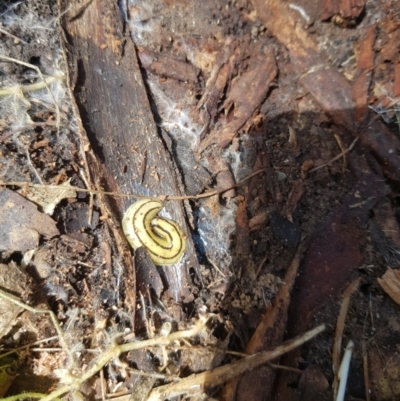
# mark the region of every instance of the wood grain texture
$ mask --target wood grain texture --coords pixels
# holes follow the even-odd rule
[[[64,27],[69,45],[71,70],[76,64],[76,75],[75,95],[84,126],[88,134],[91,145],[103,169],[103,182],[98,182],[104,189],[124,193],[136,193],[144,195],[180,194],[176,181],[176,169],[158,134],[137,60],[136,51],[132,41],[124,32],[124,25],[117,1],[102,0],[88,3],[78,1],[71,4],[65,1],[63,7],[69,9],[64,18]],[[164,272],[172,297],[176,300],[188,299],[190,295],[188,288],[189,282],[187,272],[189,266],[198,268],[192,241],[188,239],[187,264],[168,268]],[[175,202],[166,204],[168,216],[179,223],[182,227],[186,227],[184,211],[181,203]],[[119,219],[134,200],[130,198],[118,198],[111,201],[115,212]],[[99,180],[95,175],[94,181]]]

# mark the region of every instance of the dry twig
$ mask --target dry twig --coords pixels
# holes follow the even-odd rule
[[[336,398],[338,390],[340,357],[341,353],[341,348],[343,333],[351,295],[358,287],[361,278],[357,278],[348,286],[344,292],[343,298],[340,311],[337,322],[334,343],[333,347],[332,362],[332,366],[334,374],[333,388],[334,394],[334,399]]]
[[[149,396],[148,401],[160,401],[169,398],[193,392],[195,390],[205,390],[203,389],[217,386],[231,379],[236,376],[240,375],[282,355],[300,346],[320,333],[325,329],[325,325],[320,325],[304,334],[286,342],[272,350],[261,352],[231,363],[199,374],[194,374],[176,383],[172,383],[162,386],[156,388],[151,391]]]
[[[115,197],[129,197],[141,199],[159,199],[168,201],[175,200],[182,200],[197,199],[209,197],[219,195],[232,189],[239,187],[249,180],[255,176],[265,172],[265,170],[261,169],[250,175],[238,183],[229,187],[224,189],[211,191],[201,194],[190,196],[174,196],[166,195],[152,196],[148,196],[136,194],[125,194],[117,192],[110,192],[98,190],[85,189],[77,187],[71,186],[67,188],[73,190],[78,192],[82,192],[94,194],[98,194],[107,195]],[[59,185],[47,185],[35,184],[28,182],[24,182],[12,181],[8,182],[0,181],[0,186],[17,186],[22,187],[45,188],[49,189],[53,188],[59,190]]]
[[[322,165],[316,167],[310,170],[309,173],[315,172],[316,171],[331,164],[335,161],[343,157],[352,150],[357,141],[358,141],[359,137],[356,137],[351,144],[348,149],[347,149],[343,151],[339,154],[333,158],[328,162]]]

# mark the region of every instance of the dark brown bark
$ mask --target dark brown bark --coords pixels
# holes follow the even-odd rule
[[[94,182],[106,190],[122,193],[132,193],[151,196],[164,195],[179,195],[175,166],[158,133],[138,64],[135,47],[131,39],[124,34],[124,25],[117,2],[97,1],[84,5],[63,3],[62,8],[69,10],[64,17],[64,27],[68,43],[70,76],[77,76],[74,92],[83,122],[96,158],[91,166]],[[188,300],[190,296],[187,269],[179,270],[174,266],[164,269],[165,279],[171,296],[177,300]],[[168,202],[165,206],[170,215],[187,231],[184,211],[181,202]],[[116,198],[110,200],[118,221],[134,199],[133,198]],[[192,241],[188,235],[187,267],[198,267]]]

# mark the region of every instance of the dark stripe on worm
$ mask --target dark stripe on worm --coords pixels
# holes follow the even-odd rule
[[[129,242],[133,249],[137,249],[142,246],[147,250],[154,263],[158,265],[170,265],[179,262],[183,255],[186,248],[186,235],[178,224],[172,220],[158,216],[163,207],[163,202],[156,199],[142,199],[131,205],[126,212],[122,221],[122,228]]]
[[[165,232],[169,240],[169,243],[172,244],[168,247],[163,246],[160,242],[156,241],[153,237],[153,235],[159,237],[157,233],[156,233],[150,228],[151,233],[149,233],[147,229],[146,230],[147,234],[152,238],[157,245],[164,249],[169,250],[173,245],[173,239],[171,234],[163,229],[162,227],[158,226],[159,229],[161,229],[161,231]],[[145,215],[145,220],[143,221],[147,221],[148,217],[148,213],[149,214],[155,210],[153,209],[158,209],[156,208],[149,210]],[[163,219],[165,221],[167,220],[158,216],[159,219]],[[152,221],[154,220],[150,220],[150,226],[152,225]],[[144,223],[145,229],[146,227],[146,225]]]
[[[168,219],[158,216],[158,219],[165,221],[168,224],[173,227],[177,234],[177,236],[179,239],[179,248],[176,253],[175,256],[179,254],[182,250],[183,246],[183,241],[179,232],[179,229],[177,229],[176,224],[176,223],[169,219]],[[166,230],[162,227],[158,225],[157,226],[158,228],[164,232],[165,232],[170,236],[170,234],[165,231]],[[171,244],[172,242],[172,237],[171,239]],[[172,243],[171,248],[173,245]]]
[[[169,240],[170,246],[165,246],[155,239],[159,236],[151,229],[151,221],[149,221],[148,215],[155,211],[161,209],[162,205],[150,209],[145,213],[143,218],[138,214],[142,208],[147,207],[150,201],[140,206],[134,214],[133,219],[133,223],[135,223],[135,219],[138,219],[143,222],[143,227],[147,235],[151,241],[155,244],[154,247],[159,247],[165,250],[170,251],[174,244],[172,235],[161,226],[157,226],[161,231],[165,232]],[[179,231],[176,227],[176,223],[168,219],[159,216],[155,218],[163,220],[175,230],[176,236],[179,240],[179,247],[177,251],[172,256],[160,255],[152,250],[152,246],[145,243],[141,237],[140,233],[136,232],[138,240],[147,251],[153,255],[160,258],[167,260],[172,260],[177,257],[182,250],[183,246],[183,242],[180,235]],[[147,222],[148,222],[150,226],[147,230]]]

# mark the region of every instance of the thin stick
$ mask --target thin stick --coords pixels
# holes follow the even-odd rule
[[[105,381],[104,376],[104,371],[102,368],[100,371],[100,379],[101,391],[102,401],[105,401],[105,397],[106,391],[105,393],[104,379]]]
[[[181,395],[197,389],[201,390],[217,386],[231,379],[236,376],[253,369],[290,351],[300,346],[320,333],[326,328],[323,324],[301,335],[290,340],[275,348],[274,350],[261,352],[233,362],[229,364],[216,368],[211,371],[195,374],[183,379],[177,383],[172,383],[155,388],[150,393],[147,401],[159,401]]]
[[[93,193],[89,193],[90,195],[89,205],[88,216],[88,225],[91,226],[92,222],[93,209],[94,201],[93,197]],[[86,177],[85,173],[82,168],[79,171],[81,177],[85,184],[87,188],[90,188],[91,187],[89,182]]]
[[[38,345],[42,343],[47,342],[54,340],[59,338],[57,336],[53,336],[45,339],[39,340],[34,342],[17,348],[9,349],[4,349],[0,350],[0,359],[12,354],[28,349],[32,351],[36,350],[31,348],[32,346]],[[40,347],[39,350],[43,350]],[[4,352],[4,353],[1,352],[5,351]]]
[[[107,195],[117,197],[131,197],[141,199],[160,199],[168,201],[175,200],[184,200],[204,198],[219,195],[234,188],[240,187],[242,185],[247,181],[255,176],[266,171],[263,169],[255,172],[244,179],[238,183],[227,188],[212,191],[197,195],[189,196],[181,196],[165,195],[153,196],[134,194],[126,194],[115,192],[110,192],[98,190],[85,189],[72,186],[66,188],[73,190],[77,192],[83,192],[87,193]],[[0,186],[17,186],[21,187],[44,188],[49,189],[53,188],[59,190],[59,185],[47,185],[35,184],[28,182],[22,182],[14,181],[6,182],[0,181]]]
[[[0,29],[0,33],[2,33],[12,38],[16,41],[18,41],[24,44],[27,44],[27,42],[21,39],[5,30],[1,28]]]
[[[366,399],[366,401],[370,401],[370,390],[369,373],[368,354],[366,349],[366,345],[363,341],[362,350],[363,362],[364,380]]]
[[[267,254],[260,263],[257,269],[255,274],[256,278],[258,277],[265,263],[268,258],[269,255]]]
[[[34,352],[64,352],[66,351],[62,348],[30,348],[29,351]]]
[[[166,345],[172,342],[195,336],[201,332],[206,326],[207,321],[215,315],[209,314],[208,316],[200,318],[196,324],[191,329],[175,332],[167,336],[159,337],[152,339],[134,342],[121,345],[115,344],[103,353],[95,362],[95,363],[79,376],[77,374],[76,379],[73,383],[65,385],[54,391],[45,397],[40,400],[42,401],[50,401],[69,392],[70,391],[79,388],[87,380],[97,373],[108,363],[113,359],[117,359],[121,353],[127,352],[133,350],[145,348],[149,346],[160,345]]]
[[[284,365],[280,365],[272,363],[268,363],[268,365],[272,368],[276,369],[285,370],[291,372],[297,373],[298,374],[302,374],[303,372],[303,370],[291,367],[286,366]]]
[[[26,85],[16,85],[0,89],[0,96],[6,96],[13,95],[18,89],[18,91],[22,91],[22,93],[26,93],[40,90],[48,87],[48,84],[52,83],[59,80],[63,80],[63,77],[59,76],[48,76],[47,78],[42,81],[36,82],[32,84]],[[54,102],[54,97],[53,100]]]
[[[318,166],[310,170],[309,173],[315,172],[316,171],[324,167],[328,166],[345,155],[351,151],[358,140],[359,138],[359,136],[357,136],[353,141],[349,147],[349,148],[339,154],[325,164]]]
[[[211,264],[217,271],[217,272],[225,278],[226,276],[218,267],[209,257],[208,260]]]
[[[369,295],[369,310],[370,314],[371,326],[372,331],[375,331],[374,320],[374,314],[373,310],[372,301],[371,292]]]
[[[34,166],[30,157],[30,155],[28,149],[26,149],[26,156],[29,163],[33,171],[36,176],[36,177],[39,182],[39,183],[43,185],[43,182],[38,172]]]
[[[171,375],[162,374],[160,373],[148,372],[132,369],[130,369],[129,372],[130,374],[135,375],[148,377],[152,377],[157,379],[161,379],[167,381],[179,381],[182,379],[181,378]]]
[[[260,174],[265,172],[265,169],[261,169],[251,174],[242,180],[240,182],[229,187],[224,189],[212,191],[202,194],[191,196],[166,196],[166,200],[184,200],[197,199],[204,198],[216,195],[219,195],[232,189],[239,187],[249,180],[250,179]]]
[[[346,158],[346,151],[345,147],[341,138],[338,134],[334,134],[334,138],[335,138],[342,153],[343,157],[342,169],[342,173],[343,175],[345,174],[346,164],[347,163]]]
[[[340,311],[337,322],[334,341],[332,357],[332,366],[334,374],[334,380],[332,385],[334,394],[334,398],[335,400],[338,392],[339,382],[339,369],[341,350],[342,341],[346,318],[350,302],[350,298],[353,293],[358,287],[361,278],[357,278],[345,289],[342,302]]]

